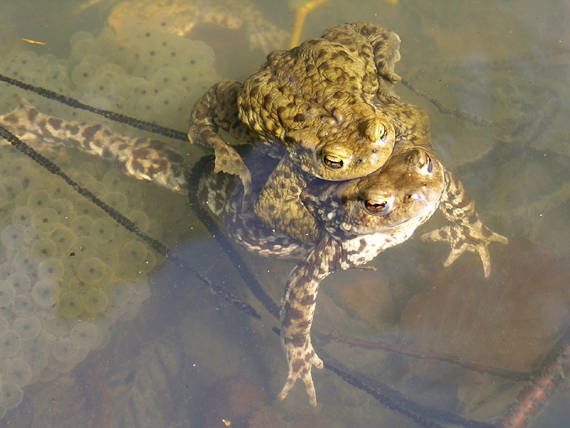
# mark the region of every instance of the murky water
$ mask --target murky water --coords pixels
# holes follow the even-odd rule
[[[37,427],[340,427],[491,426],[499,424],[509,409],[532,407],[523,398],[548,366],[568,364],[559,358],[561,349],[568,349],[570,232],[569,58],[569,6],[563,1],[368,1],[358,3],[331,0],[308,14],[302,38],[317,37],[328,25],[370,19],[398,33],[403,41],[397,71],[405,80],[396,87],[401,99],[426,109],[431,119],[433,140],[442,161],[459,176],[475,200],[484,223],[510,239],[509,246],[491,246],[493,274],[485,281],[478,258],[465,254],[451,268],[442,268],[447,248],[414,239],[381,255],[373,263],[377,271],[356,270],[332,275],[322,287],[312,337],[328,368],[314,374],[320,407],[313,412],[300,385],[282,402],[274,400],[287,372],[270,305],[252,292],[237,265],[203,223],[186,197],[124,176],[117,165],[66,148],[45,153],[65,174],[138,224],[142,232],[172,250],[168,259],[35,162],[7,145],[0,145],[0,411],[0,426]],[[191,105],[213,83],[225,78],[242,79],[263,62],[264,53],[249,34],[267,25],[247,22],[235,31],[201,23],[192,33],[195,41],[161,32],[155,21],[145,26],[130,16],[137,2],[99,1],[20,2],[7,0],[0,7],[1,73],[76,98],[90,105],[119,112],[185,132]],[[63,118],[102,123],[104,119],[0,82],[0,115],[11,109],[21,95],[41,111]],[[267,296],[277,303],[293,263],[263,258],[241,251],[242,263],[250,268]],[[528,426],[563,427],[570,418],[567,377]],[[291,33],[294,14],[286,3],[259,2],[254,6],[270,29]],[[164,139],[191,164],[205,153],[183,141]],[[131,136],[145,135],[142,131],[111,121],[104,122],[118,133]],[[419,233],[431,230],[442,220],[434,217]],[[240,306],[221,296],[223,290],[242,302]],[[246,315],[247,304],[260,318]],[[23,42],[22,37],[46,44]]]

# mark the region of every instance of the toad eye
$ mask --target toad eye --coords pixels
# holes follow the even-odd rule
[[[323,163],[328,167],[332,169],[340,169],[342,168],[344,164],[343,160],[339,157],[335,155],[331,154],[325,154],[323,157]]]
[[[380,124],[379,135],[379,140],[383,142],[385,141],[388,134],[387,128],[381,125]]]
[[[431,158],[427,153],[423,153],[420,157],[419,163],[420,169],[424,172],[430,173],[431,174],[433,170],[433,162]]]
[[[389,201],[387,200],[381,200],[367,199],[369,200],[364,200],[364,206],[367,211],[372,214],[381,214],[386,213],[389,207]]]

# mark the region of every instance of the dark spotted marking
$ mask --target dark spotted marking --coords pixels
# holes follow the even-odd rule
[[[301,359],[297,359],[292,362],[292,367],[294,372],[299,372],[299,371],[304,365],[304,361]]]
[[[36,109],[32,108],[27,111],[28,115],[28,117],[29,121],[34,122],[38,114],[38,112]]]
[[[143,165],[137,159],[133,159],[131,163],[131,165],[135,171],[142,172],[144,172],[145,169]]]
[[[62,121],[63,120],[55,118],[51,118],[47,121],[50,125],[51,126],[57,130],[61,129]]]
[[[79,126],[75,125],[69,125],[69,124],[65,126],[65,130],[68,132],[72,135],[76,135],[79,131],[80,130]]]
[[[136,149],[132,151],[132,156],[137,159],[147,159],[149,156],[149,152],[148,148],[144,147],[142,148]]]
[[[285,337],[284,340],[285,343],[292,343],[295,347],[300,347],[304,346],[308,344],[308,341],[306,341],[306,335],[302,333],[298,333],[300,334],[295,334],[290,337]]]
[[[44,119],[37,121],[38,125],[39,129],[40,127],[41,132],[47,135],[51,136],[51,134],[48,130],[46,126],[46,120]]]
[[[308,295],[299,300],[299,303],[304,306],[308,306],[314,304],[315,300],[315,296],[313,295]]]
[[[457,210],[461,210],[470,204],[471,202],[468,198],[464,199],[459,203],[454,206],[454,209]]]
[[[303,312],[298,309],[289,306],[289,308],[286,312],[286,318],[288,318],[290,320],[295,320],[302,319],[304,315]]]
[[[98,125],[93,125],[85,128],[82,133],[83,137],[88,140],[93,138],[93,137],[96,133],[98,131],[102,128],[102,125],[96,124]]]

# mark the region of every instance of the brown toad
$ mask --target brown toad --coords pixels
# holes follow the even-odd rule
[[[321,38],[307,41],[295,48],[270,54],[265,64],[242,84],[235,81],[223,81],[214,86],[195,104],[188,133],[189,140],[214,148],[216,156],[216,171],[239,175],[247,191],[250,184],[250,173],[237,153],[217,133],[220,129],[234,136],[241,142],[261,141],[266,144],[270,155],[280,157],[284,148],[288,155],[283,162],[292,164],[310,178],[315,177],[334,181],[351,179],[366,175],[380,168],[392,153],[396,138],[391,112],[386,114],[381,100],[392,101],[391,88],[400,78],[394,71],[394,65],[400,58],[399,50],[400,39],[396,34],[374,24],[358,23],[336,26],[327,30]],[[299,199],[299,188],[278,186],[270,176],[266,189],[282,189],[278,196],[270,191],[260,193],[259,203],[255,205],[256,213],[277,228],[285,225],[275,223],[283,211],[304,212]],[[300,239],[305,239],[310,227],[302,231],[291,230]],[[272,201],[277,198],[288,203],[280,209]],[[292,169],[290,165],[283,165],[285,170]],[[279,209],[279,213],[272,212],[272,208]],[[401,104],[393,104],[393,110]]]
[[[322,367],[322,362],[311,345],[310,332],[320,282],[333,272],[366,264],[386,249],[404,242],[439,208],[449,224],[422,236],[422,240],[448,242],[452,248],[443,266],[449,266],[465,251],[477,253],[482,261],[484,277],[490,276],[491,266],[488,245],[493,242],[508,244],[506,238],[492,231],[480,221],[473,202],[466,193],[461,183],[435,159],[430,139],[426,138],[416,144],[402,144],[382,168],[368,176],[340,183],[333,183],[316,179],[299,183],[303,188],[300,199],[314,220],[316,227],[313,241],[298,240],[285,229],[268,228],[248,206],[256,201],[255,197],[235,198],[226,210],[226,222],[229,234],[241,245],[260,254],[298,257],[303,261],[291,272],[281,304],[281,336],[288,363],[289,371],[286,383],[278,397],[283,400],[299,378],[303,381],[311,404],[316,406],[316,396],[311,375],[311,366]],[[300,180],[297,173],[280,168],[284,165],[280,162],[276,169],[282,179]],[[286,220],[294,228],[300,220],[289,213]],[[259,190],[259,178],[254,175],[254,189]]]
[[[343,183],[329,183],[325,186],[308,187],[302,194],[302,199],[313,215],[320,219],[324,231],[319,240],[303,261],[291,272],[282,301],[281,312],[281,336],[288,363],[288,378],[278,398],[284,399],[299,378],[303,381],[311,405],[316,406],[316,395],[311,373],[312,366],[322,369],[323,363],[313,349],[310,333],[320,282],[335,271],[348,269],[368,263],[384,250],[404,242],[411,237],[417,227],[427,221],[438,207],[451,224],[421,236],[423,240],[450,242],[451,252],[444,265],[449,267],[465,250],[478,253],[483,264],[485,278],[490,274],[490,259],[488,245],[492,242],[507,244],[507,238],[493,232],[481,222],[472,201],[465,192],[461,183],[434,158],[426,148],[409,146],[391,157],[385,166],[371,175]]]

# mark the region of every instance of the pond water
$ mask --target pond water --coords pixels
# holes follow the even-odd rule
[[[570,421],[568,372],[570,288],[570,175],[569,80],[570,6],[564,1],[377,1],[328,1],[308,13],[301,40],[319,36],[326,27],[346,22],[372,21],[400,34],[402,58],[395,69],[404,79],[395,87],[400,99],[423,108],[430,116],[433,141],[441,161],[458,176],[473,197],[484,224],[510,239],[509,245],[491,245],[492,275],[485,280],[479,259],[470,252],[446,269],[442,265],[448,251],[444,245],[421,242],[417,237],[444,222],[436,215],[409,241],[380,255],[371,264],[376,270],[353,270],[332,275],[322,285],[313,328],[313,340],[326,369],[313,371],[319,406],[312,410],[302,387],[297,385],[283,402],[275,399],[286,377],[286,363],[277,333],[276,308],[294,262],[262,257],[228,245],[222,228],[206,221],[187,196],[125,176],[118,165],[65,147],[43,152],[68,178],[137,224],[139,234],[77,192],[69,183],[1,140],[0,150],[0,427],[369,427],[510,426],[563,427]],[[274,2],[107,0],[61,0],[57,2],[4,0],[0,9],[1,74],[75,98],[84,103],[185,132],[192,105],[212,84],[223,79],[242,80],[262,65],[267,50],[288,47],[298,1]],[[63,119],[105,124],[118,134],[134,137],[151,135],[141,130],[0,82],[0,115],[9,112],[22,96],[40,111]],[[193,165],[206,151],[175,138],[159,137]],[[183,38],[166,30],[180,21],[198,24]]]

